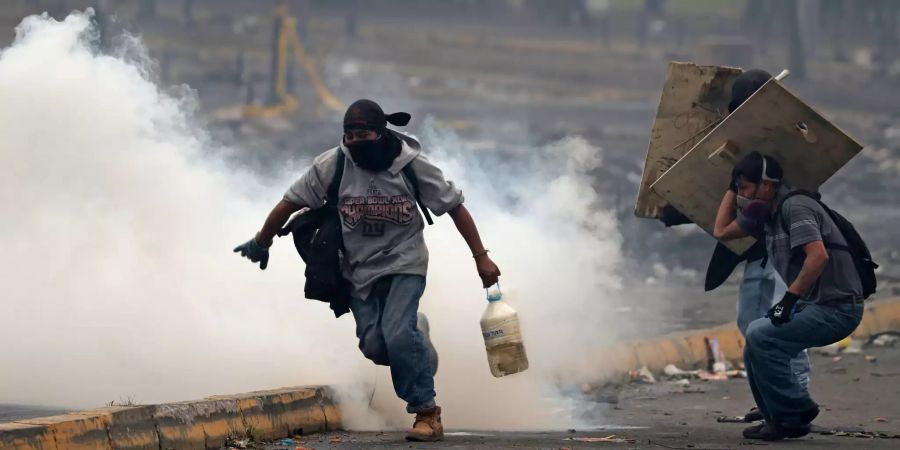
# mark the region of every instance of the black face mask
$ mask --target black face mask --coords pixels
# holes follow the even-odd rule
[[[399,140],[388,132],[384,132],[381,137],[375,140],[358,142],[351,144],[346,144],[354,163],[361,168],[370,172],[378,172],[386,170],[392,165],[396,157],[400,154],[401,146]]]

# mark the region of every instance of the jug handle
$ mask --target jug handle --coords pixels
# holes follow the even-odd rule
[[[499,278],[495,285],[497,286],[497,290],[501,293],[502,296],[502,290],[501,288]],[[486,299],[490,299],[489,289],[490,287],[486,288],[485,287]]]

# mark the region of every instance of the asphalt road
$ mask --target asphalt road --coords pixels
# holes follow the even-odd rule
[[[510,433],[487,431],[449,430],[445,441],[436,443],[405,443],[402,431],[359,433],[332,433],[303,438],[288,445],[265,445],[265,449],[394,449],[422,448],[525,449],[686,449],[697,450],[728,449],[737,450],[759,445],[774,448],[831,449],[900,449],[900,439],[870,438],[836,435],[812,434],[804,438],[771,443],[755,442],[742,439],[741,432],[746,424],[718,423],[717,417],[744,414],[752,404],[745,379],[733,379],[728,381],[692,382],[690,386],[680,386],[664,381],[651,385],[625,385],[618,394],[618,403],[611,406],[597,421],[598,429],[548,432]],[[835,362],[831,356],[812,355],[814,365],[811,390],[822,411],[815,424],[823,430],[864,431],[900,435],[900,383],[900,347],[894,348],[870,348],[859,354],[844,354]],[[625,439],[629,442],[587,442],[575,439],[606,437]],[[866,361],[865,355],[877,357],[875,362]]]

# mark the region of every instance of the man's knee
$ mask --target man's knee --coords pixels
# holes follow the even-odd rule
[[[382,338],[374,336],[370,336],[365,338],[360,339],[359,347],[365,357],[378,365],[389,366],[389,361],[386,343]]]
[[[762,318],[764,319],[758,319],[750,323],[745,334],[746,346],[748,349],[757,348],[764,345],[765,337],[764,327],[767,325],[768,319]]]

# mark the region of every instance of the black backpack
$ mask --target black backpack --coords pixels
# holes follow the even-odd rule
[[[349,311],[351,285],[342,275],[341,262],[343,250],[342,222],[338,209],[338,192],[342,180],[346,157],[341,149],[337,149],[336,171],[327,189],[324,207],[307,211],[297,215],[279,232],[279,236],[292,235],[296,249],[306,265],[304,293],[306,298],[327,302],[337,318]],[[416,200],[428,224],[432,225],[433,221],[429,212],[420,200],[418,180],[409,163],[402,170],[403,175],[411,186]]]
[[[833,221],[846,241],[847,245],[841,245],[825,242],[825,248],[848,252],[852,257],[862,285],[864,299],[868,298],[877,291],[877,282],[875,271],[879,266],[873,260],[870,252],[866,244],[851,222],[843,216],[830,208],[821,201],[821,194],[802,190],[796,190],[787,194],[779,203],[776,210],[776,218],[780,223],[784,232],[789,234],[788,225],[784,220],[781,213],[784,202],[791,197],[802,195],[816,200]]]

